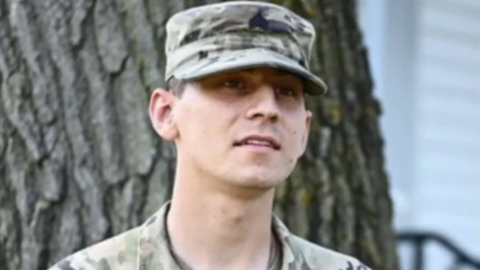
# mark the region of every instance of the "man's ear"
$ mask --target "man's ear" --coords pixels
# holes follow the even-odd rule
[[[173,108],[177,100],[175,96],[171,93],[163,89],[156,89],[151,96],[149,107],[149,113],[150,119],[155,130],[162,138],[168,141],[172,141],[178,137],[178,131],[173,118]]]
[[[307,110],[306,112],[305,127],[305,132],[303,136],[302,137],[300,155],[299,153],[299,157],[303,155],[305,152],[309,137],[311,126],[312,116],[312,112]]]

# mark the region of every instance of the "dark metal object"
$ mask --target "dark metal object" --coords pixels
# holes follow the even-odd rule
[[[404,244],[402,243],[413,245],[413,253],[414,251],[413,264],[411,270],[424,270],[425,263],[425,259],[424,248],[428,242],[433,242],[441,246],[453,254],[454,260],[452,265],[448,270],[456,270],[463,266],[467,266],[476,269],[480,270],[480,260],[469,255],[452,241],[452,240],[440,234],[432,232],[412,231],[405,231],[397,233],[397,240],[399,244]]]

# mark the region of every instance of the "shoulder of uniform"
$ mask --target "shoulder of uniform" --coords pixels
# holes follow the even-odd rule
[[[137,262],[138,244],[140,229],[142,227],[138,227],[93,245],[77,252],[61,260],[49,268],[49,270],[102,270],[106,269],[113,270],[132,270],[137,269]]]
[[[370,268],[354,257],[335,251],[311,242],[295,235],[291,235],[290,242],[294,253],[301,253],[296,255],[303,257],[303,262],[307,267],[301,269],[318,270],[322,269],[329,270],[371,270]]]

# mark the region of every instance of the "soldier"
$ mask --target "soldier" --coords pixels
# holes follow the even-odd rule
[[[176,14],[167,22],[166,59],[166,89],[156,89],[151,98],[149,113],[154,130],[165,140],[174,142],[177,150],[177,164],[172,198],[141,226],[80,251],[58,262],[50,270],[172,270],[176,269],[267,270],[367,270],[368,268],[354,258],[317,245],[293,235],[272,211],[275,188],[287,179],[306,147],[312,114],[306,109],[304,99],[324,94],[327,89],[325,83],[308,69],[315,37],[313,25],[284,7],[258,2],[228,2],[197,7]]]

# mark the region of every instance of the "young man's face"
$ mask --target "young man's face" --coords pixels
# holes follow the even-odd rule
[[[160,90],[153,95],[150,112],[154,125],[162,138],[176,142],[180,166],[224,182],[250,188],[273,188],[286,179],[293,169],[297,160],[304,152],[310,127],[311,113],[305,109],[302,78],[271,68],[260,68],[243,71],[229,72],[209,77],[196,83],[188,84],[181,98],[165,97],[172,94]],[[159,104],[170,104],[171,109],[161,110]],[[171,117],[170,123],[166,118]]]

